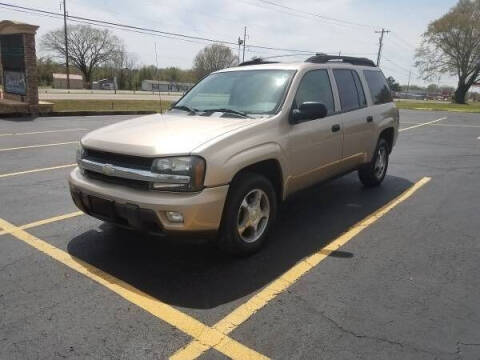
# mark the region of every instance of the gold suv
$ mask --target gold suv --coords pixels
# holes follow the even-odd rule
[[[185,95],[165,114],[155,114],[121,122],[93,131],[82,138],[77,157],[78,166],[71,174],[69,180],[72,196],[77,206],[87,214],[118,225],[157,234],[216,234],[215,238],[220,248],[233,253],[249,253],[258,249],[264,242],[275,220],[278,204],[296,191],[339,175],[358,170],[360,181],[366,186],[378,186],[383,180],[387,170],[389,156],[398,136],[399,114],[392,100],[391,92],[381,71],[369,59],[316,55],[303,63],[289,64],[254,61],[213,73],[202,80]]]

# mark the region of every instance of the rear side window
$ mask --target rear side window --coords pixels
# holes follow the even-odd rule
[[[384,76],[381,71],[364,70],[364,73],[370,92],[374,104],[381,104],[388,103],[393,101],[390,89],[386,80]]]
[[[358,74],[356,71],[352,71],[352,72],[359,97],[359,102],[361,107],[366,106],[367,104],[364,89]]]
[[[366,105],[364,92],[358,78],[358,86],[354,75],[358,76],[355,71],[344,69],[335,69],[333,71],[339,94],[342,111],[349,111],[357,109]]]
[[[303,102],[320,102],[324,104],[328,110],[328,114],[334,113],[334,99],[328,74],[326,70],[314,70],[305,74],[300,83],[295,98],[295,107],[299,107]]]

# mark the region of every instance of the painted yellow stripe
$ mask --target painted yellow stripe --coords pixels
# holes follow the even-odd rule
[[[216,329],[207,326],[186,314],[137,289],[125,282],[79,259],[72,256],[66,252],[28,233],[22,229],[0,218],[0,227],[13,236],[61,263],[114,292],[126,300],[138,306],[158,318],[189,335],[205,346],[212,347],[233,359],[268,359],[268,358],[230,338]]]
[[[0,152],[6,151],[10,151],[17,150],[34,148],[47,147],[63,145],[70,144],[75,144],[79,142],[77,141],[69,141],[71,142],[54,143],[50,144],[46,144],[32,145],[19,147],[7,148],[0,148]]]
[[[442,117],[442,118],[435,120],[419,124],[415,125],[405,128],[399,130],[399,132],[400,132],[416,128],[432,124],[442,121],[447,119],[447,117]]]
[[[68,132],[76,131],[89,130],[85,128],[73,128],[71,129],[49,130],[45,131],[26,132],[22,133],[5,133],[1,134],[0,132],[0,137],[5,136],[18,136],[25,135],[44,134],[49,133]]]
[[[67,165],[63,165],[51,167],[28,170],[17,172],[12,173],[0,174],[0,178],[1,178],[26,174],[39,172],[53,170],[71,167],[76,166],[76,164],[65,164]]]
[[[345,244],[365,229],[415,193],[419,189],[432,179],[428,177],[424,177],[396,198],[361,221],[319,251],[310,256],[298,263],[251,298],[213,326],[215,329],[227,335],[270,302],[274,298],[289,287],[333,252]],[[171,356],[169,360],[178,360],[195,359],[210,348],[205,344],[194,340],[185,347],[181,349]]]
[[[27,224],[20,226],[19,225],[19,229],[25,230],[36,227],[55,222],[63,220],[72,218],[78,216],[83,215],[84,213],[80,211],[76,211],[78,212],[74,212],[62,215],[49,218],[41,220]],[[7,231],[3,230],[4,231],[0,231],[0,236],[8,233]]]

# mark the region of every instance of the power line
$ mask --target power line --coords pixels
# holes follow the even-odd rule
[[[94,22],[99,24],[119,27],[131,29],[136,30],[145,31],[167,35],[177,37],[199,40],[201,40],[209,42],[224,43],[232,45],[237,45],[233,42],[220,40],[203,37],[163,31],[136,26],[112,22],[90,18],[83,17],[70,15],[66,14],[68,18],[74,20],[78,20]],[[54,12],[44,10],[5,3],[0,3],[1,6],[36,12],[46,14],[57,16],[61,15]]]
[[[122,30],[147,35],[163,37],[164,38],[178,40],[195,43],[204,44],[205,42],[220,43],[236,51],[239,42],[234,42],[216,39],[200,36],[188,35],[181,33],[170,32],[154,29],[120,23],[111,22],[107,21],[65,14],[62,15],[54,12],[35,8],[27,7],[5,3],[0,3],[0,6],[12,10],[32,14],[55,18],[62,16],[69,19],[70,21],[80,23]],[[253,49],[259,49],[275,51],[279,51],[293,53],[292,55],[309,55],[317,53],[318,51],[303,49],[297,49],[281,48],[251,44],[247,45],[243,46],[249,50],[247,51],[258,52]],[[267,1],[272,2],[268,0],[262,0],[260,1]]]
[[[102,24],[101,27],[125,31],[146,35],[154,36],[169,39],[205,45],[205,42],[203,42],[182,38],[178,38],[171,36],[164,35],[152,33],[144,31],[135,30],[118,27]],[[34,11],[25,10],[6,7],[0,3],[0,7],[2,7],[8,10],[39,16],[57,19],[61,16],[63,17],[63,15],[55,13],[46,14],[44,13],[38,13]],[[85,24],[95,26],[101,26],[96,23],[91,21],[72,19],[70,17],[70,21],[81,24]],[[224,44],[224,45],[232,49],[236,49],[229,46]]]
[[[105,26],[119,28],[136,32],[145,33],[152,35],[159,35],[165,37],[171,37],[172,39],[185,40],[196,40],[208,42],[225,44],[234,46],[234,50],[239,44],[235,42],[211,38],[164,31],[160,30],[125,24],[77,16],[69,15],[67,13],[66,17],[72,21],[83,22]],[[32,12],[45,15],[58,17],[63,15],[53,12],[35,8],[27,7],[5,3],[0,3],[0,6],[15,9],[19,11]],[[316,52],[311,50],[305,50],[271,47],[251,44],[247,47],[252,48],[279,51],[305,53],[310,54]]]
[[[394,37],[395,37],[399,40],[404,44],[409,47],[413,49],[416,49],[417,47],[411,44],[399,36],[394,32],[392,33]]]
[[[386,57],[383,58],[392,64],[403,70],[408,73],[409,71],[410,73],[411,69],[405,67],[401,65],[400,65],[392,60]],[[413,72],[414,74],[418,76],[419,75],[415,72]]]
[[[293,11],[314,17],[316,17],[324,20],[331,21],[343,24],[370,28],[376,28],[375,26],[367,24],[363,24],[349,21],[331,17],[325,16],[320,14],[314,13],[299,9],[280,4],[273,1],[267,0],[257,0],[257,1],[277,7]]]

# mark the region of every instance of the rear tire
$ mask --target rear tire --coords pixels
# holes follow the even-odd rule
[[[384,179],[387,171],[389,160],[389,155],[390,151],[388,143],[384,138],[380,138],[376,147],[374,155],[371,160],[372,161],[359,169],[358,174],[360,180],[364,186],[369,187],[379,186]]]
[[[242,173],[232,182],[226,202],[219,234],[217,242],[218,246],[221,250],[234,255],[246,255],[251,254],[259,250],[266,240],[271,227],[275,220],[277,209],[277,197],[272,183],[266,177],[253,173]]]

